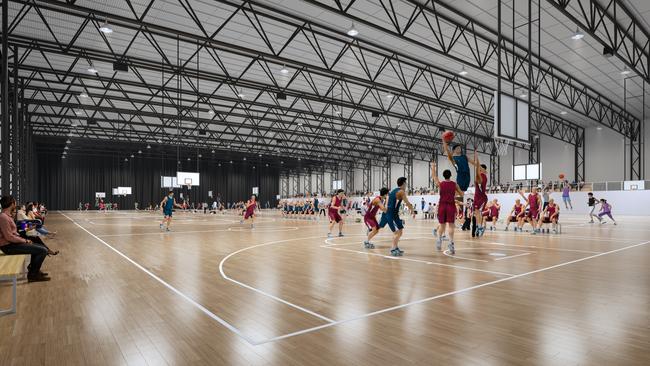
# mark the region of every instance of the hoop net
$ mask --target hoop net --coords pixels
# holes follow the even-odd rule
[[[503,156],[507,155],[508,149],[508,141],[507,139],[499,138],[495,137],[493,140],[495,147],[496,152],[498,156]]]

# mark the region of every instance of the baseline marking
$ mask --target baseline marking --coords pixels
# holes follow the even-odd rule
[[[462,289],[445,293],[427,298],[410,302],[405,304],[395,306],[369,313],[336,322],[310,328],[276,337],[268,339],[259,343],[262,344],[273,342],[292,337],[320,330],[326,328],[366,318],[404,308],[412,305],[419,304],[442,298],[475,290],[481,288],[542,272],[603,256],[645,245],[650,243],[649,240],[644,242],[605,252],[586,257],[563,263],[513,276],[492,281]]]

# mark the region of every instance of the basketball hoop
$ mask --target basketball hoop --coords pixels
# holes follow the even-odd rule
[[[501,138],[495,137],[493,140],[497,155],[502,156],[503,156],[507,155],[508,149],[508,140]]]

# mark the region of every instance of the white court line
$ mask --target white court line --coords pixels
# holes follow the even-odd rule
[[[462,289],[449,292],[399,305],[368,313],[347,319],[310,328],[276,337],[270,338],[258,344],[263,344],[280,340],[312,332],[326,328],[366,318],[404,308],[410,306],[427,302],[441,298],[472,291],[481,288],[542,272],[580,262],[607,255],[626,250],[648,244],[650,241],[644,242],[605,252],[544,268],[488,282]]]
[[[459,256],[455,254],[453,255],[451,255],[448,249],[444,251],[443,250],[443,254],[451,258],[457,259],[468,260],[472,261],[483,262],[487,263],[488,261],[486,260],[470,258]]]
[[[395,257],[389,256],[382,254],[356,250],[340,248],[332,248],[332,246],[338,244],[330,244],[329,240],[335,239],[335,238],[324,240],[329,245],[323,245],[320,247],[331,249],[370,255],[383,257],[389,259],[407,261],[428,264],[458,269],[482,272],[488,273],[501,276],[512,276],[513,274],[508,273],[485,270],[475,268],[453,265],[436,262],[405,257]],[[413,239],[421,239],[421,237],[410,238]],[[362,235],[349,235],[352,236],[364,236]],[[348,245],[352,245],[355,243],[351,243]]]
[[[262,344],[255,341],[247,336],[238,329],[197,302],[174,287],[147,269],[124,254],[79,224],[74,220],[63,213],[59,211],[59,213],[75,224],[77,226],[104,245],[122,257],[139,269],[172,291],[208,316],[213,319],[252,345]]]
[[[582,253],[596,254],[601,252],[596,251],[578,250],[572,249],[554,248],[540,247],[536,246],[520,245],[507,244],[498,242],[479,242],[468,240],[460,239],[456,239],[455,242],[464,242],[476,244],[499,245],[499,246],[516,247],[527,248],[547,250],[556,251],[562,251]]]
[[[257,232],[257,228],[252,230],[232,230],[228,229],[204,230],[182,231],[164,231],[144,233],[137,233],[117,234],[113,234],[97,235],[100,237],[108,237],[131,236],[155,235],[157,234],[163,235],[180,234],[208,233],[219,232]],[[296,231],[300,229],[297,227],[285,227],[283,231]],[[282,230],[275,230],[271,232],[277,232]],[[263,232],[270,232],[268,231],[260,231]],[[261,228],[266,228],[264,227],[258,227]]]
[[[300,240],[322,239],[322,236],[315,237],[295,238],[268,242],[243,248],[231,253],[222,259],[219,265],[219,272],[223,278],[236,284],[285,304],[289,306],[309,314],[330,323],[335,322],[335,321],[315,312],[292,303],[273,295],[231,278],[226,275],[222,265],[231,257],[239,253],[252,249],[265,246],[281,243]]]
[[[624,240],[636,240],[623,238],[618,239],[608,238],[600,238],[594,237],[580,236],[561,234],[543,234],[539,233],[536,237],[540,238],[559,239],[565,238],[570,239],[582,240],[593,241],[599,241],[620,242]],[[517,237],[532,237],[531,232],[517,233],[510,231],[498,231],[490,232],[486,231],[486,234],[492,234],[489,236],[499,235],[503,235]]]
[[[517,257],[524,256],[532,254],[531,252],[525,252],[527,253],[523,253],[515,255],[498,258],[494,259],[496,261],[504,260]]]

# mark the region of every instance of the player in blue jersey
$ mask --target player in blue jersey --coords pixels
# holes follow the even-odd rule
[[[406,183],[407,179],[404,177],[400,177],[397,181],[398,187],[393,189],[388,195],[386,211],[382,214],[379,226],[381,228],[388,225],[391,230],[394,234],[390,254],[393,256],[402,256],[404,252],[398,247],[398,244],[403,232],[403,222],[399,216],[399,209],[402,202],[408,207],[414,218],[415,218],[415,211],[412,205],[409,201],[406,192]]]
[[[475,161],[470,161],[464,153],[461,144],[453,144],[451,151],[449,148],[448,143],[443,140],[443,150],[451,164],[455,167],[457,175],[456,177],[456,181],[462,192],[466,192],[470,184],[471,178],[470,169],[469,164],[475,165]]]
[[[172,219],[173,209],[175,207],[181,208],[183,207],[175,202],[173,190],[169,190],[168,194],[162,201],[160,205],[161,209],[163,212],[164,217],[160,225],[161,231],[166,223],[166,231],[170,231],[170,224]]]

